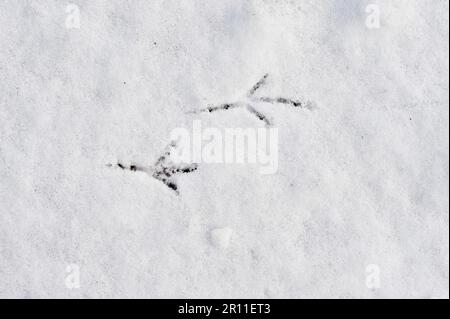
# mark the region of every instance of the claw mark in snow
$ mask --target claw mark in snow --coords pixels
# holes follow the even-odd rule
[[[263,114],[258,111],[250,105],[247,105],[247,110],[254,115],[260,120],[265,122],[266,126],[271,126],[271,123],[269,119]]]
[[[241,105],[237,103],[229,103],[225,104],[221,104],[216,106],[212,105],[200,110],[199,112],[209,112],[209,113],[222,110],[226,110],[236,108],[241,107]]]
[[[270,74],[266,73],[249,91],[247,94],[248,97],[252,96],[257,90],[265,84],[267,79],[269,75]]]

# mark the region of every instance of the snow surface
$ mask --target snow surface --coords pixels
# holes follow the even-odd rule
[[[80,8],[80,29],[66,27],[68,1],[0,0],[0,298],[101,298],[105,297],[184,298],[449,298],[449,44],[448,0],[338,0],[180,1],[72,0]],[[242,110],[193,115],[192,110],[239,99],[266,72],[268,84],[259,90],[269,96],[283,96],[312,101],[317,107],[309,111],[281,105],[258,105],[258,109],[272,118],[279,130],[279,169],[275,175],[261,175],[254,165],[204,164],[197,171],[178,177],[180,196],[148,174],[106,167],[106,163],[153,164],[169,142],[170,131],[177,127],[191,127],[194,118],[211,127],[260,127],[264,124]],[[380,29],[366,27],[367,5],[376,4],[380,9]],[[74,275],[69,264],[79,267],[79,288],[67,286],[67,277]],[[380,286],[367,284],[376,268]]]

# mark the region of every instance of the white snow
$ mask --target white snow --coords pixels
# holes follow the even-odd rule
[[[0,297],[39,298],[53,297],[72,298],[118,297],[175,298],[449,298],[449,92],[448,0],[268,0],[174,1],[71,0],[79,8],[80,28],[66,28],[68,2],[55,0],[0,0]],[[180,196],[148,174],[106,167],[106,163],[153,165],[166,147],[172,130],[177,127],[191,128],[194,120],[201,120],[205,127],[263,127],[263,123],[244,110],[191,114],[207,105],[239,101],[263,74],[269,73],[266,85],[257,92],[263,96],[279,96],[313,102],[312,110],[264,103],[253,106],[273,120],[279,131],[278,173],[262,176],[255,165],[205,164],[193,173],[177,176]],[[366,27],[367,5],[376,4],[380,10],[380,29]],[[79,275],[79,287],[66,287],[67,277],[74,283]],[[376,281],[378,275],[379,288],[366,284]],[[227,226],[231,230],[212,231]]]
[[[224,249],[228,247],[233,231],[231,228],[226,227],[224,228],[217,228],[211,231],[211,240],[213,245],[219,248]]]

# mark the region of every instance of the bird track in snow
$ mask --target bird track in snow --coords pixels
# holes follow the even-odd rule
[[[243,108],[245,109],[260,120],[264,122],[266,126],[271,126],[272,124],[271,120],[265,115],[261,112],[256,109],[252,104],[255,103],[283,104],[292,106],[296,108],[305,108],[311,110],[313,109],[313,104],[310,102],[305,102],[293,99],[286,98],[282,97],[268,97],[264,96],[260,97],[255,96],[255,93],[262,87],[266,84],[269,75],[267,72],[260,80],[253,85],[251,89],[247,92],[245,100],[236,102],[219,104],[220,105],[209,105],[202,109],[196,110],[189,113],[197,114],[206,112],[210,113],[218,111],[224,111],[232,109]]]
[[[170,154],[172,149],[177,146],[175,142],[171,142],[164,152],[157,160],[153,166],[141,166],[132,164],[130,165],[125,165],[118,161],[116,164],[106,164],[107,167],[117,167],[123,170],[126,170],[134,172],[142,172],[146,173],[152,177],[164,183],[164,184],[178,195],[179,195],[178,185],[175,176],[179,174],[183,174],[190,173],[198,169],[198,164],[195,163],[191,164],[176,164],[169,160]]]
[[[176,147],[176,142],[171,142],[162,155],[157,160],[153,166],[125,165],[120,162],[113,164],[110,163],[105,166],[111,167],[115,167],[133,172],[144,172],[163,183],[179,196],[179,191],[177,182],[175,176],[179,174],[186,174],[198,170],[198,164],[195,163],[182,165],[171,162],[169,158],[172,149]],[[241,102],[227,103],[216,105],[210,105],[205,108],[191,112],[195,114],[206,112],[212,113],[218,111],[224,111],[232,109],[243,108],[259,119],[264,122],[266,126],[271,126],[272,122],[268,117],[254,107],[252,103],[284,104],[292,106],[296,108],[306,108],[311,110],[313,106],[310,102],[304,102],[292,99],[281,97],[256,97],[255,93],[266,84],[269,75],[267,72],[262,78],[253,85],[246,95],[246,100]]]

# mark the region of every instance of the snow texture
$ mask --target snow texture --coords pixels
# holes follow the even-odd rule
[[[449,298],[449,44],[448,0],[241,0],[132,1],[122,0],[0,0],[0,297],[7,298],[360,298]],[[275,175],[261,175],[254,164],[205,164],[183,168],[166,165],[159,160],[171,142],[169,136],[174,127],[191,127],[194,119],[212,128],[277,126],[279,133],[279,167]],[[242,101],[256,95],[261,100],[246,107],[205,113],[207,107]],[[374,8],[379,8],[379,28],[373,25]],[[295,107],[294,101],[315,107]]]

